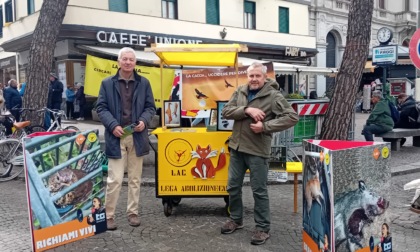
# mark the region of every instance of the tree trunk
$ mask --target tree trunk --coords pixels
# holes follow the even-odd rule
[[[25,90],[23,107],[32,108],[40,109],[47,106],[47,102],[49,79],[49,74],[52,70],[54,54],[54,51],[62,22],[64,18],[69,0],[44,0],[40,12],[38,21],[34,31],[32,40],[29,51],[29,64],[27,73],[27,85]],[[26,120],[32,121],[32,125],[43,125],[43,117],[35,113],[28,113]]]
[[[349,128],[354,114],[354,109],[357,93],[366,61],[368,56],[371,30],[371,24],[373,9],[373,0],[352,0],[350,7],[348,19],[348,30],[346,46],[340,68],[336,78],[336,82],[330,104],[323,123],[320,137],[321,139],[342,140],[348,139]]]

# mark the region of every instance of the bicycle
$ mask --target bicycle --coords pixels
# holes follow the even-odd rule
[[[0,182],[8,181],[13,179],[20,175],[24,171],[23,162],[23,140],[28,134],[33,133],[38,129],[38,131],[46,131],[42,126],[34,126],[29,128],[31,121],[24,121],[22,122],[14,122],[13,125],[16,130],[10,137],[4,138],[0,140]],[[63,129],[58,119],[65,115],[63,110],[56,111],[46,108],[36,111],[38,112],[50,112],[54,117],[54,121],[47,131],[63,131],[67,130],[72,131],[80,131],[77,127],[73,126],[69,126]],[[14,116],[8,115],[6,117],[7,120],[11,120]],[[24,108],[23,111],[28,110],[35,110]],[[15,169],[14,166],[18,166]]]
[[[71,125],[64,128],[62,126],[60,120],[63,116],[66,120],[67,118],[64,111],[62,110],[53,110],[48,108],[44,108],[40,110],[37,111],[40,112],[48,112],[52,114],[53,122],[50,126],[46,131],[48,132],[53,131],[74,131],[79,132],[80,130],[75,126],[73,126]]]

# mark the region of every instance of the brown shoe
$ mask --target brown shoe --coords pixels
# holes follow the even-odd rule
[[[243,222],[235,222],[234,220],[230,219],[229,219],[222,225],[221,229],[221,233],[224,234],[230,234],[234,232],[234,231],[238,229],[242,229],[244,227],[242,223]]]
[[[140,226],[140,220],[136,214],[130,214],[128,217],[128,221],[130,226],[136,227]]]
[[[112,231],[117,229],[117,226],[114,219],[112,218],[108,219],[107,220],[107,230],[111,230]]]
[[[265,243],[267,239],[269,239],[270,236],[268,232],[265,232],[260,230],[256,230],[253,235],[251,239],[251,244],[254,245],[260,245]]]

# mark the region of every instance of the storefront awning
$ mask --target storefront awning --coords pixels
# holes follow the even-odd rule
[[[115,48],[105,47],[86,45],[78,45],[78,48],[85,50],[108,55],[117,56],[120,49],[121,48]],[[136,58],[138,61],[150,64],[156,64],[159,60],[155,53],[142,51],[138,50],[135,50]]]
[[[278,74],[291,75],[297,74],[316,75],[324,75],[332,77],[333,76],[338,72],[338,68],[329,68],[310,66],[297,65],[284,63],[273,62],[274,71]],[[238,62],[245,66],[250,65],[254,62],[266,63],[270,61],[260,60],[259,60],[243,57],[238,57]]]
[[[367,73],[373,73],[376,66],[375,67],[372,63],[372,61],[366,61],[364,71],[362,72]]]

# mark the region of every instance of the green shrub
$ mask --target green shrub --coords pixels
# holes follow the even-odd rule
[[[301,95],[297,93],[293,93],[289,94],[285,97],[288,99],[303,99],[305,98]]]

